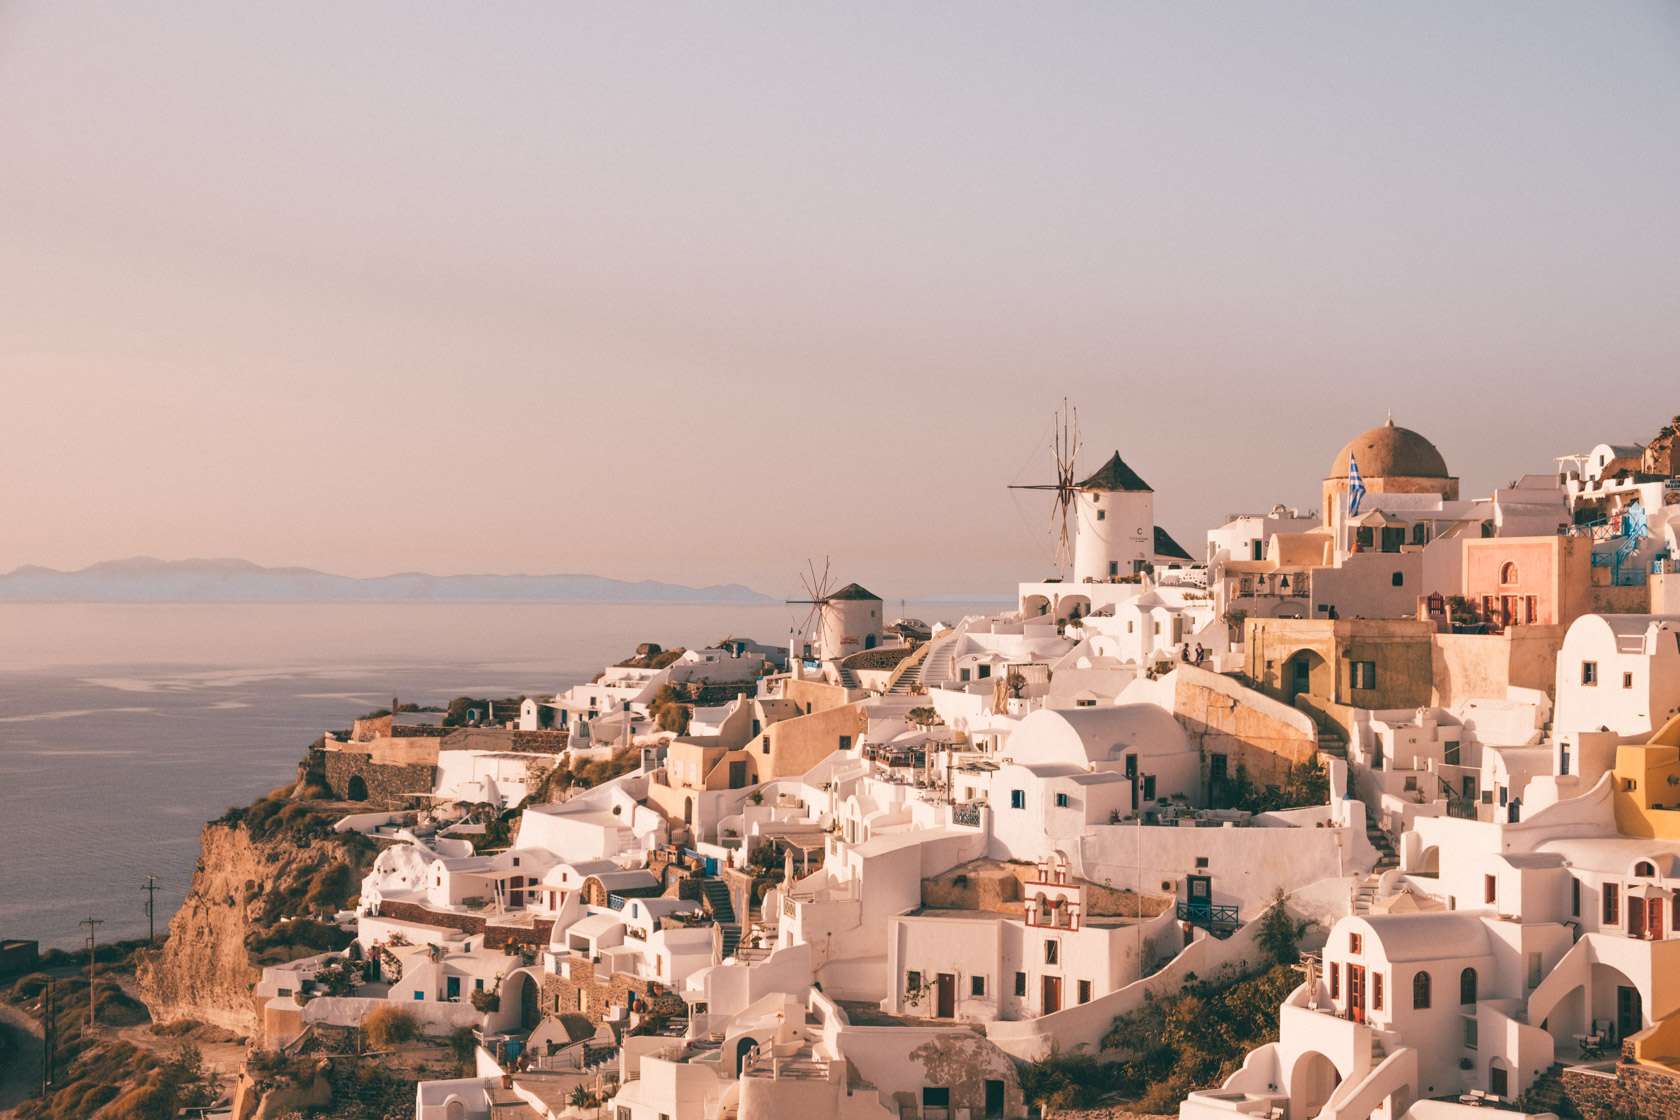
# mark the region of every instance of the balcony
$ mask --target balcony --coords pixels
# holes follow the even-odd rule
[[[1209,929],[1235,929],[1240,923],[1238,916],[1238,907],[1230,905],[1217,905],[1204,901],[1193,901],[1177,903],[1176,916],[1179,920],[1202,926]]]

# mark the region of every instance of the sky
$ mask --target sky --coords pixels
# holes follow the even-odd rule
[[[794,591],[809,556],[888,598],[999,591],[1052,572],[1047,502],[1007,486],[1049,479],[1051,415],[1066,397],[1078,410],[1088,469],[1116,450],[1156,489],[1157,521],[1194,552],[1228,513],[1318,504],[1319,485],[1341,445],[1387,416],[1432,438],[1471,497],[1601,442],[1647,440],[1680,406],[1680,7],[1667,3],[755,4],[0,2],[0,571],[30,562],[68,569],[124,556],[231,557],[352,574],[569,572]]]

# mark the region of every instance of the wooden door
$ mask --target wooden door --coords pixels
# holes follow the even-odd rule
[[[955,985],[956,979],[954,975],[942,973],[937,975],[937,1017],[949,1019],[954,1017]]]
[[[1062,1005],[1061,982],[1060,977],[1046,976],[1042,978],[1042,1014],[1051,1014],[1060,1010]]]
[[[1365,1022],[1365,966],[1351,964],[1347,965],[1347,988],[1350,1017],[1356,1022]]]
[[[1634,897],[1630,894],[1627,900],[1627,931],[1630,936],[1639,937],[1643,935],[1645,930],[1645,899]]]
[[[1623,1039],[1643,1029],[1641,1000],[1638,989],[1621,985],[1618,989],[1618,1036]]]
[[[1653,898],[1647,902],[1646,925],[1646,931],[1647,937],[1653,940],[1663,939],[1664,908],[1662,899]]]

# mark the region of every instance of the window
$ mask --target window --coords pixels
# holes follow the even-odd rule
[[[277,996],[283,998],[292,996],[294,993],[293,989],[283,988],[279,988],[277,991]]]
[[[1497,876],[1490,874],[1485,876],[1484,889],[1484,901],[1489,904],[1494,904],[1497,900]]]
[[[424,1001],[424,996],[423,992],[419,990],[415,990],[413,993],[413,999],[416,1001]]]
[[[1614,925],[1619,923],[1619,885],[1607,882],[1603,887],[1603,923],[1607,925]]]
[[[1092,997],[1092,982],[1088,980],[1078,980],[1078,1004],[1085,1004],[1090,1002]]]
[[[1340,998],[1340,967],[1338,962],[1330,962],[1328,969],[1330,988],[1330,994],[1332,1001]]]
[[[1158,636],[1161,632],[1161,622],[1155,621],[1153,628],[1153,633]]]
[[[1384,974],[1374,971],[1371,975],[1371,984],[1372,1010],[1384,1010]]]
[[[475,990],[484,990],[484,982],[483,978],[476,978],[475,983]]]
[[[1391,580],[1392,586],[1399,587],[1404,586],[1404,576],[1402,571],[1396,571],[1392,573]]]
[[[1368,690],[1377,688],[1375,663],[1370,661],[1357,661],[1352,663],[1352,687],[1356,689],[1363,689]]]
[[[963,668],[959,670],[959,681],[966,682],[971,679],[971,671],[967,668]]]
[[[1500,581],[1502,585],[1512,585],[1519,582],[1519,568],[1514,562],[1507,562],[1501,567]]]
[[[617,1106],[616,1113],[617,1120],[633,1120],[632,1111],[628,1106]]]
[[[1571,884],[1571,912],[1572,916],[1579,917],[1581,912],[1581,884],[1579,879],[1572,879]]]
[[[1059,963],[1059,942],[1055,940],[1047,940],[1044,944],[1044,957],[1046,965],[1055,965]]]
[[[1464,1030],[1464,1046],[1469,1049],[1476,1049],[1478,1041],[1477,1022],[1476,1017],[1471,1016],[1463,1018]]]
[[[983,997],[985,994],[986,984],[984,976],[973,976],[971,979],[971,995],[975,997]]]
[[[1061,808],[1066,808],[1069,804],[1069,799],[1067,793],[1057,793],[1055,796],[1055,806]]]
[[[1211,781],[1223,781],[1227,779],[1228,773],[1228,755],[1220,753],[1210,755],[1210,764],[1209,775]]]
[[[949,1095],[950,1091],[948,1087],[929,1087],[922,1088],[922,1103],[924,1110],[930,1108],[949,1109]]]
[[[922,973],[918,970],[907,970],[905,974],[905,986],[907,992],[917,992],[922,986]]]
[[[762,744],[761,753],[766,754],[770,754],[770,737],[767,735],[763,735],[761,742]]]
[[[1477,975],[1474,968],[1466,968],[1461,972],[1460,985],[1460,1005],[1474,1004],[1477,1000]]]
[[[1129,620],[1127,624],[1127,632],[1131,633],[1135,632],[1135,620]]]
[[[849,735],[843,735],[839,737],[839,749],[843,751],[849,751],[852,747],[853,741],[853,737]]]
[[[1076,707],[1092,707],[1096,706],[1096,700],[1093,698],[1081,698],[1076,700]]]
[[[1583,661],[1581,667],[1581,685],[1586,686],[1597,686],[1597,663],[1593,661]]]
[[[991,667],[988,663],[977,666],[977,675],[979,679],[985,679],[991,677]]]
[[[1209,857],[1196,857],[1195,865],[1198,870],[1209,868]]]
[[[1097,520],[1100,521],[1105,520],[1106,516],[1106,510],[1099,509],[1097,512]]]
[[[1570,774],[1570,751],[1568,743],[1563,743],[1560,748],[1560,774],[1566,776]]]
[[[1429,1009],[1431,1005],[1431,978],[1429,972],[1421,971],[1414,975],[1412,1001],[1414,1010],[1422,1010]]]
[[[1357,954],[1362,954],[1362,935],[1358,933],[1350,933],[1348,940],[1350,953]]]
[[[1155,800],[1156,796],[1156,778],[1152,775],[1145,775],[1143,779],[1143,796],[1144,800]]]
[[[1011,799],[1010,803],[1012,809],[1025,809],[1025,794],[1024,790],[1011,790]]]
[[[1119,575],[1119,565],[1117,561],[1111,561],[1109,564],[1109,575],[1112,577]]]
[[[520,867],[520,857],[514,856],[512,859],[512,867]]]
[[[1024,972],[1015,972],[1014,994],[1018,997],[1025,997],[1027,993],[1027,974]]]
[[[1623,677],[1623,689],[1633,689],[1633,672],[1624,672]]]
[[[1641,861],[1635,865],[1634,874],[1636,877],[1649,878],[1655,877],[1655,867],[1650,861]]]

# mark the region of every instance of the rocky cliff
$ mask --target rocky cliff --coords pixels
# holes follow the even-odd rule
[[[333,833],[331,823],[339,815],[315,802],[270,797],[207,824],[202,832],[202,855],[183,905],[172,919],[164,947],[141,956],[136,972],[140,990],[155,1022],[194,1018],[249,1037],[259,1033],[259,1015],[251,994],[265,965],[342,947],[350,936],[321,920],[349,904],[377,851],[362,835]]]

